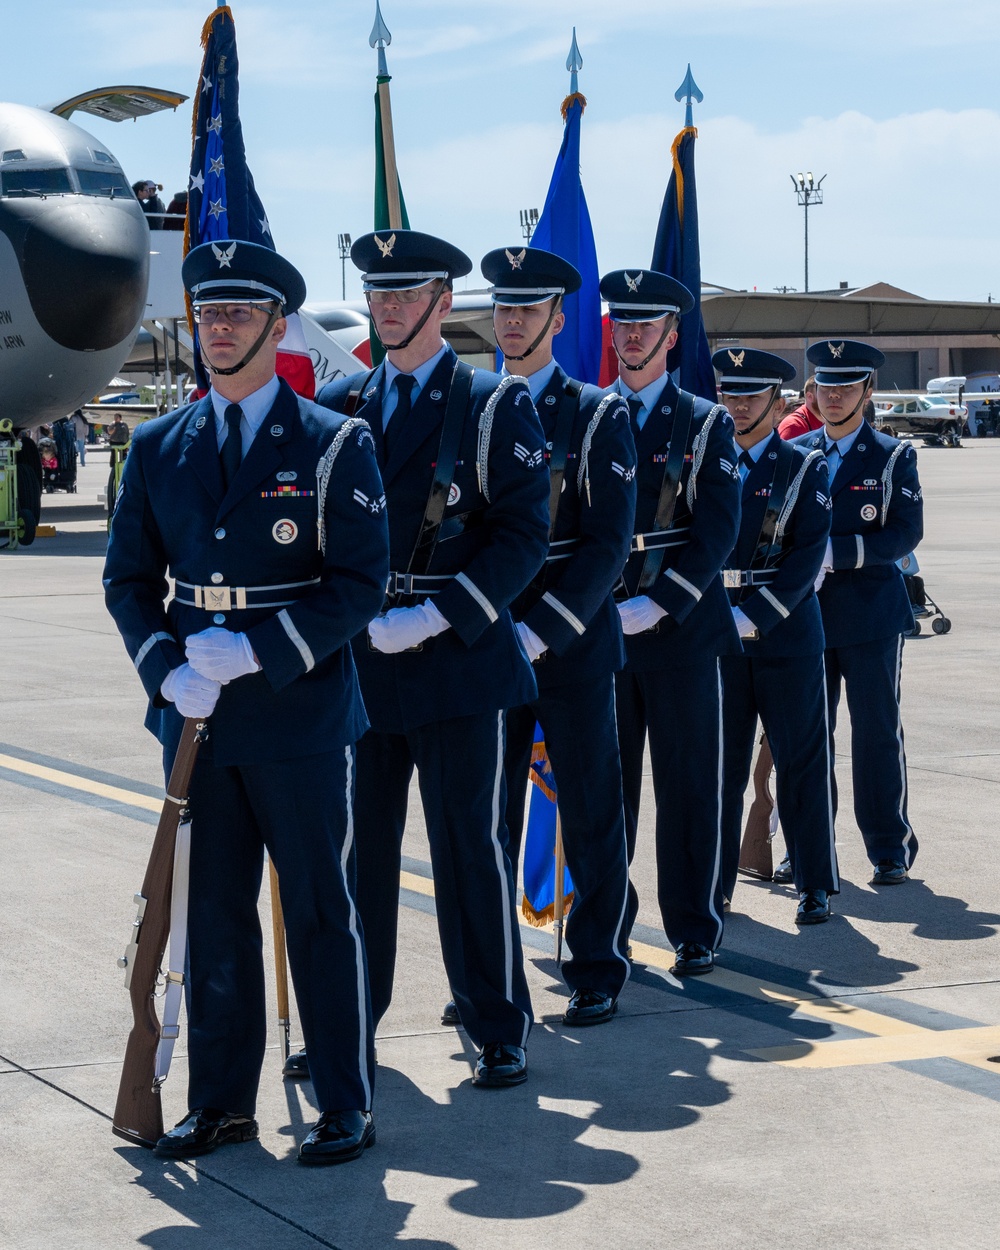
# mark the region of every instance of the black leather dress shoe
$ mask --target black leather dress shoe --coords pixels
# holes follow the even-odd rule
[[[456,1004],[453,1000],[449,1000],[444,1006],[441,1015],[441,1025],[457,1027],[461,1024],[460,1018]]]
[[[310,1076],[305,1047],[299,1051],[291,1053],[283,1065],[282,1073],[285,1078],[292,1079],[302,1079],[307,1080]]]
[[[582,1027],[600,1024],[611,1020],[618,1008],[617,999],[599,991],[588,989],[577,989],[573,993],[562,1019],[562,1024],[573,1027]]]
[[[476,1064],[473,1080],[474,1086],[499,1088],[517,1085],[523,1083],[527,1076],[526,1054],[522,1047],[498,1043],[491,1043],[484,1046]]]
[[[714,965],[714,955],[711,949],[699,943],[687,942],[678,943],[675,953],[675,962],[670,971],[677,976],[689,976],[702,975],[712,972]]]
[[[376,1136],[372,1113],[348,1109],[322,1113],[317,1123],[299,1147],[298,1159],[302,1164],[317,1165],[337,1164],[355,1159],[361,1155],[366,1148],[375,1145]]]
[[[827,890],[807,890],[801,892],[794,922],[799,925],[819,924],[829,920],[832,914]]]
[[[211,1108],[203,1108],[190,1111],[186,1119],[180,1122],[157,1141],[154,1152],[159,1157],[184,1159],[204,1155],[227,1143],[257,1140],[259,1133],[257,1121],[253,1117]]]
[[[900,884],[908,880],[908,872],[906,866],[902,862],[886,859],[877,862],[871,881],[872,885],[889,885]]]
[[[793,879],[789,856],[786,854],[772,873],[772,881],[781,884],[791,884]]]

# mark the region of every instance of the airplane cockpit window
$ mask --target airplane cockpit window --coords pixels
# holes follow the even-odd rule
[[[24,151],[20,149],[12,149],[3,151],[0,155],[0,160],[5,161],[24,160],[26,159]]]
[[[108,153],[99,149],[92,149],[92,155],[97,163],[112,165],[117,166],[115,159]]]
[[[0,195],[7,197],[24,197],[69,194],[73,193],[68,171],[64,168],[44,168],[40,169],[4,169],[0,175]]]
[[[95,170],[77,169],[76,173],[79,180],[81,193],[89,195],[112,197],[124,195],[131,195],[131,188],[123,174],[110,170]]]

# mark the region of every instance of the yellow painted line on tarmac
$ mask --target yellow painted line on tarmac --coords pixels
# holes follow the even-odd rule
[[[163,805],[162,801],[132,790],[117,787],[59,770],[0,753],[0,767],[26,775],[55,783],[64,787],[78,790],[97,796],[107,798],[132,806],[159,813]]]
[[[814,1044],[804,1043],[750,1050],[748,1054],[786,1067],[819,1069],[892,1063],[908,1060],[946,1057],[968,1062],[1000,1075],[1000,1065],[988,1063],[988,1056],[1000,1051],[1000,1026],[971,1027],[952,1030],[930,1030],[911,1025],[906,1032],[887,1036],[823,1042]]]
[[[401,871],[400,876],[401,887],[428,897],[434,898],[434,885],[431,879],[405,871]]]

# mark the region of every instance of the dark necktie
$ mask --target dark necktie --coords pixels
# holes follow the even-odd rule
[[[634,436],[640,431],[639,419],[639,415],[643,407],[643,402],[638,396],[632,395],[626,400],[630,416],[630,423]]]
[[[413,387],[416,383],[415,376],[407,374],[398,374],[394,383],[397,393],[397,403],[384,430],[383,439],[384,452],[386,462],[390,458],[392,450],[410,413]]]
[[[225,412],[225,419],[227,427],[227,435],[221,449],[220,456],[224,488],[228,491],[238,471],[242,458],[242,437],[240,425],[243,414],[240,405],[234,403],[228,405]]]
[[[748,451],[743,450],[738,457],[738,462],[741,472],[740,471],[741,482],[745,483],[754,466],[754,462]]]

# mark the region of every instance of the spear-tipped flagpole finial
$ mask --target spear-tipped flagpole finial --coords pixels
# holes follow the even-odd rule
[[[392,38],[391,34],[385,23],[380,10],[379,0],[376,0],[376,12],[374,24],[369,39],[370,47],[378,49],[378,76],[388,76],[385,52],[385,47],[391,44]]]
[[[571,74],[570,94],[578,94],[578,71],[583,68],[583,58],[577,42],[576,29],[574,25],[573,30],[571,48],[566,63],[566,68]]]
[[[691,71],[691,67],[689,62],[684,81],[675,93],[675,99],[680,102],[686,99],[685,127],[693,127],[692,99],[700,104],[705,97],[696,84]]]

